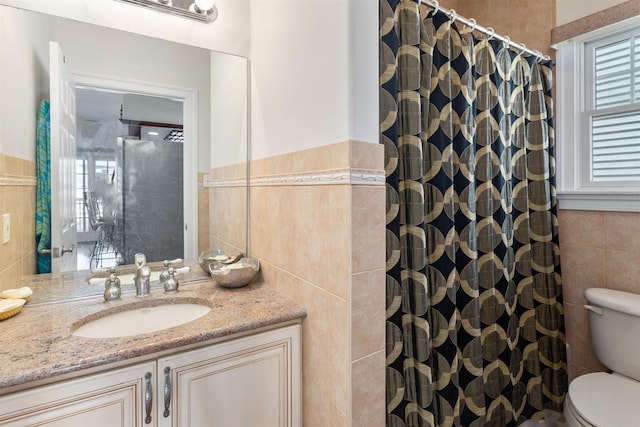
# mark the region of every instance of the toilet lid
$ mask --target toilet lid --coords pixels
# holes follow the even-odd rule
[[[574,408],[586,421],[597,426],[637,427],[640,419],[640,406],[638,401],[640,394],[640,382],[614,374],[599,372],[580,376],[571,382],[569,388],[569,395]]]

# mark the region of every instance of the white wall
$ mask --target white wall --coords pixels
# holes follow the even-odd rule
[[[248,95],[248,67],[247,58],[211,52],[211,115],[210,119],[211,137],[211,168],[241,163],[247,161]]]
[[[257,159],[344,141],[352,139],[367,142],[378,143],[378,0],[251,0],[250,52],[251,64],[251,158]]]
[[[379,106],[379,11],[378,0],[349,0],[349,41],[350,49],[349,53],[350,63],[349,69],[351,108],[351,120],[350,139],[358,141],[380,143],[379,132],[380,127]]]
[[[49,80],[48,67],[48,44],[44,45],[41,41],[46,34],[50,32],[49,21],[41,16],[35,22],[22,19],[23,14],[11,13],[13,14],[0,14],[0,60],[8,62],[11,66],[0,66],[0,123],[0,153],[28,160],[35,161],[36,122],[39,104],[43,98],[48,97]],[[26,27],[32,30],[22,32]],[[15,29],[21,30],[18,34]]]
[[[249,0],[215,0],[219,15],[213,23],[207,24],[150,10],[145,8],[112,0],[0,0],[0,4],[4,4],[37,11],[112,28],[219,51],[248,57],[249,49]]]
[[[624,2],[627,0],[556,0],[556,21],[558,26],[565,24],[613,6]]]

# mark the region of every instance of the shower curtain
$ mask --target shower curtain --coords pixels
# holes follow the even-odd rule
[[[467,28],[457,28],[442,11],[421,18],[417,1],[381,0],[381,129],[385,152],[387,183],[387,426],[459,426],[464,427],[515,426],[527,419],[543,418],[545,410],[561,411],[567,387],[565,344],[556,209],[551,64],[509,49],[500,41],[487,37],[476,39]]]

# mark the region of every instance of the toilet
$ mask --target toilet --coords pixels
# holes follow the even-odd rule
[[[587,374],[577,378],[570,383],[564,406],[564,414],[568,427],[640,427],[640,295],[603,288],[592,288],[585,291],[585,297],[588,302],[585,308],[589,310],[589,321],[593,346],[597,356],[601,363],[611,370],[611,373],[600,372]]]

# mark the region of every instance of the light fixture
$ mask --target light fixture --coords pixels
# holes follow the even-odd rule
[[[212,22],[217,18],[218,12],[213,0],[126,0],[116,0],[123,2],[137,5],[158,11],[175,15],[207,23]]]
[[[211,15],[215,14],[217,17],[217,10],[214,4],[213,0],[194,0],[194,2],[189,6],[189,10],[196,13],[203,15]]]

